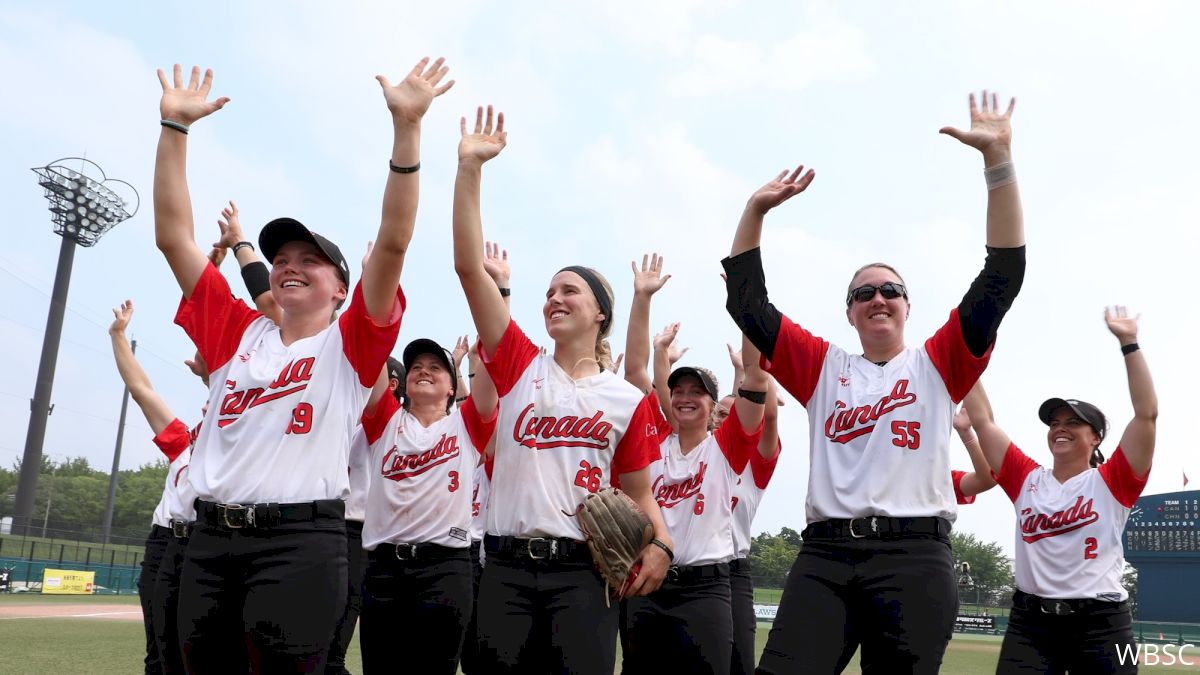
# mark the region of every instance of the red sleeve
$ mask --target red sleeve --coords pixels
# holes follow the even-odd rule
[[[945,384],[953,402],[958,403],[967,395],[987,366],[994,345],[994,341],[983,356],[977,357],[970,353],[963,336],[957,307],[955,308],[947,321],[925,344],[926,351]]]
[[[360,384],[365,387],[372,387],[378,378],[387,358],[395,346],[406,304],[406,300],[402,289],[397,287],[396,298],[386,323],[382,325],[376,323],[367,312],[360,282],[355,287],[349,307],[337,320],[342,336],[345,356],[358,375]]]
[[[673,433],[673,429],[662,410],[655,392],[651,391],[646,398],[650,410],[652,421],[657,431],[656,439],[660,445],[665,440]]]
[[[1028,457],[1014,444],[1010,443],[1005,455],[999,475],[993,472],[993,476],[1001,487],[1014,503],[1020,495],[1020,491],[1029,473],[1040,467],[1038,463]]]
[[[481,343],[478,350],[482,361],[495,385],[499,397],[505,396],[513,387],[521,375],[538,355],[539,350],[512,319],[493,354],[487,354]]]
[[[967,496],[962,492],[961,483],[962,478],[966,475],[966,471],[956,470],[951,471],[953,486],[957,504],[962,505],[969,505],[975,502],[976,496]]]
[[[1098,468],[1102,478],[1112,494],[1121,504],[1131,509],[1145,488],[1149,475],[1149,471],[1142,477],[1137,477],[1119,446],[1112,456]]]
[[[382,437],[387,428],[390,421],[395,414],[401,407],[399,402],[391,392],[385,392],[376,405],[373,413],[363,413],[361,422],[368,444],[373,444]]]
[[[620,475],[624,473],[630,473],[646,467],[661,456],[660,443],[650,404],[650,396],[641,399],[631,418],[628,426],[616,448],[612,463],[612,482],[615,486]]]
[[[757,428],[752,432],[746,432],[739,417],[736,404],[730,406],[730,412],[713,434],[727,462],[736,474],[740,474],[749,460],[751,453],[759,454],[757,448],[763,429],[762,419]]]
[[[181,299],[174,322],[185,330],[206,362],[210,372],[215,372],[226,364],[234,355],[246,329],[260,314],[246,306],[244,302],[233,297],[228,282],[210,262],[205,268],[190,297]]]
[[[492,480],[494,466],[495,452],[489,457],[485,451],[484,454],[484,467],[488,480]]]
[[[757,488],[763,490],[767,488],[777,464],[781,451],[781,441],[777,441],[776,449],[771,458],[767,459],[762,457],[761,453],[756,449],[749,453],[749,463],[753,479]]]
[[[498,417],[498,406],[494,408],[489,419],[483,419],[475,407],[473,397],[469,396],[463,404],[460,410],[468,435],[477,451],[483,454],[494,433]]]
[[[760,357],[760,364],[763,369],[773,375],[782,386],[806,407],[815,390],[829,346],[826,340],[816,337],[783,315],[773,355],[774,360],[767,360],[765,356]]]
[[[185,424],[177,418],[152,439],[155,444],[172,463],[177,458],[191,445],[191,435]]]

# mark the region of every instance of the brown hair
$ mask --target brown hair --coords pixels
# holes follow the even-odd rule
[[[607,338],[611,332],[614,317],[608,316],[603,329],[598,332],[595,348],[596,359],[602,369],[609,370],[612,364],[612,352],[610,344]],[[600,283],[606,295],[610,308],[615,306],[615,297],[611,285],[603,275],[591,268],[586,268],[593,274]],[[601,303],[597,302],[598,308]]]
[[[901,284],[907,286],[905,280],[895,268],[885,263],[879,262],[875,262],[864,265],[856,270],[853,274],[847,288],[847,296],[854,288],[854,281],[860,273],[873,268],[879,268],[888,270],[899,279]]]

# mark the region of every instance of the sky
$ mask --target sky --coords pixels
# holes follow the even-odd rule
[[[1200,463],[1186,417],[1199,369],[1190,357],[1192,278],[1200,202],[1194,111],[1200,107],[1200,57],[1193,38],[1200,6],[1185,2],[850,3],[694,1],[575,3],[214,2],[203,5],[0,1],[0,68],[7,82],[0,104],[0,193],[8,211],[0,257],[0,342],[9,364],[0,380],[0,464],[11,466],[22,454],[59,245],[31,168],[65,157],[86,157],[139,190],[143,208],[91,248],[77,250],[45,444],[52,458],[86,456],[96,467],[110,467],[122,392],[106,331],[113,307],[127,297],[137,304],[130,332],[152,381],[181,419],[195,420],[206,393],[182,364],[193,348],[172,319],[180,293],[153,242],[151,187],[160,88],[154,69],[196,64],[215,70],[213,94],[233,99],[223,110],[195,125],[189,138],[189,179],[201,245],[217,240],[216,216],[227,199],[237,201],[248,234],[276,216],[295,216],[340,244],[353,261],[376,231],[391,139],[389,118],[374,75],[400,79],[421,56],[445,56],[456,84],[426,115],[423,131],[421,205],[402,283],[410,302],[399,341],[430,336],[446,344],[473,330],[451,261],[449,220],[459,118],[490,102],[506,113],[509,146],[483,170],[484,233],[511,253],[514,316],[536,340],[547,342],[540,313],[542,294],[554,270],[583,263],[604,272],[617,292],[614,352],[621,352],[632,284],[629,262],[648,252],[663,253],[671,280],[654,298],[652,327],[680,320],[687,363],[711,367],[726,383],[732,375],[724,344],[738,340],[718,274],[746,198],[781,169],[803,163],[818,172],[810,189],[768,215],[762,241],[770,297],[791,319],[853,352],[859,349],[841,300],[851,272],[866,262],[887,261],[905,276],[913,302],[906,340],[916,346],[942,324],[982,265],[986,194],[978,152],[936,132],[942,125],[968,126],[967,94],[984,88],[1015,97],[1013,157],[1024,201],[1029,259],[1024,289],[1004,323],[985,379],[1000,425],[1038,461],[1050,461],[1036,407],[1050,395],[1087,399],[1109,414],[1115,440],[1131,415],[1122,358],[1101,317],[1105,304],[1121,303],[1142,314],[1140,337],[1160,399],[1157,452],[1147,494],[1180,490],[1183,473],[1200,480]],[[809,424],[801,406],[789,396],[781,417],[784,452],[757,517],[754,531],[803,528]],[[957,527],[1012,552],[1014,518],[1009,500],[996,489],[961,511]],[[130,469],[158,458],[148,426],[131,406],[120,465]],[[968,456],[952,438],[952,464],[969,469]],[[228,262],[225,271],[240,292],[241,283]]]

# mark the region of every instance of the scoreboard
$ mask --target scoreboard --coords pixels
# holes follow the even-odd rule
[[[1128,520],[1123,537],[1124,548],[1126,557],[1149,553],[1200,553],[1200,492],[1194,491],[1179,492],[1144,496],[1137,500]]]

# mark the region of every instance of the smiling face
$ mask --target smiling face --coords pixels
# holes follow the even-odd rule
[[[902,341],[904,328],[910,309],[908,299],[902,296],[890,300],[883,297],[882,293],[877,290],[871,299],[865,301],[853,300],[846,311],[849,322],[857,331],[864,342]],[[903,281],[899,275],[892,270],[882,266],[869,266],[857,272],[850,285],[850,290],[868,285],[877,287],[885,283],[890,282],[903,285]]]
[[[1087,422],[1079,417],[1068,407],[1063,406],[1054,411],[1051,417],[1047,435],[1047,439],[1050,451],[1056,459],[1069,459],[1079,457],[1090,457],[1093,449],[1099,445],[1101,438]]]
[[[444,401],[448,403],[453,394],[453,385],[450,373],[440,359],[431,354],[421,354],[414,359],[413,363],[409,364],[406,377],[405,390],[407,397],[412,401],[420,405]]]
[[[555,340],[574,336],[587,331],[598,331],[604,316],[600,313],[598,304],[586,281],[576,273],[569,271],[561,271],[552,278],[543,308],[543,312],[547,333]]]
[[[273,297],[284,310],[290,312],[329,311],[347,297],[347,288],[338,273],[336,266],[313,244],[303,241],[291,241],[280,247],[273,260],[270,275],[270,284]]]
[[[707,427],[713,415],[715,403],[699,379],[690,375],[683,375],[671,390],[671,405],[676,421],[681,428]]]
[[[716,405],[714,413],[714,424],[719,427],[728,416],[735,402],[734,396],[724,396]]]

